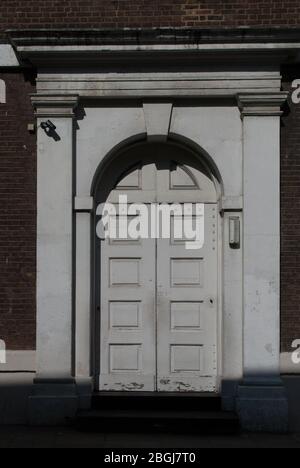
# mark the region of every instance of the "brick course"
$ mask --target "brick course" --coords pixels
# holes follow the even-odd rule
[[[33,121],[33,112],[29,96],[35,89],[31,76],[25,76],[21,73],[0,73],[0,79],[5,80],[7,91],[7,104],[0,104],[0,338],[5,340],[8,349],[13,350],[18,349],[29,350],[35,348],[35,272],[36,256],[35,252],[36,236],[36,137],[27,133],[27,124]]]
[[[103,27],[112,28],[135,27],[181,27],[216,26],[290,26],[300,25],[300,5],[299,0],[66,0],[62,1],[52,0],[0,0],[0,33],[4,38],[4,30],[14,28],[54,28],[65,27],[72,28],[85,27],[98,28]]]

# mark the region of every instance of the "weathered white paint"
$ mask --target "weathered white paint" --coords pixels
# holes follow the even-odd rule
[[[37,350],[37,373],[39,378],[71,378],[72,307],[72,203],[73,131],[73,109],[76,104],[76,99],[62,100],[62,110],[56,98],[39,102],[36,98],[34,102],[38,114],[48,112],[53,119],[60,140],[56,141],[41,128],[42,117],[38,117],[38,157],[37,168],[38,172],[37,203]]]
[[[151,239],[144,239],[139,242],[133,242],[131,246],[124,242],[112,242],[108,240],[101,245],[101,258],[96,259],[101,263],[101,277],[105,278],[101,285],[101,321],[100,330],[101,336],[100,363],[100,390],[135,391],[155,391],[155,377],[156,371],[155,346],[155,241]]]
[[[237,93],[246,92],[275,92],[280,89],[281,77],[278,70],[268,71],[262,70],[258,72],[249,70],[236,72],[220,71],[205,72],[201,71],[193,72],[138,73],[117,73],[73,74],[66,74],[54,75],[50,73],[42,73],[38,75],[37,82],[38,93],[79,94],[84,97],[95,98],[135,98],[142,97],[162,97],[167,99],[179,97],[218,97],[223,96],[235,98]]]
[[[108,201],[117,201],[120,193],[125,194],[132,203],[143,194],[144,203],[184,203],[205,203],[203,212],[205,245],[193,250],[186,250],[184,241],[177,241],[172,237],[168,240],[143,239],[139,241],[106,240],[101,242],[101,271],[101,312],[100,316],[101,346],[100,389],[125,391],[219,391],[218,378],[217,345],[219,305],[218,292],[218,223],[217,190],[212,181],[198,168],[196,158],[174,145],[152,144],[143,143],[130,150],[110,168],[111,179],[105,172],[99,186],[100,194],[106,184],[109,188]],[[128,174],[128,164],[132,165],[132,172]],[[116,189],[112,191],[115,181],[119,181]],[[174,160],[184,165],[175,167]]]
[[[261,115],[260,110],[256,108],[256,115],[251,116],[247,115],[243,118],[244,134],[244,308],[245,330],[244,341],[245,377],[252,381],[263,377],[278,378],[279,372],[279,320],[280,242],[280,211],[279,207],[280,181],[280,143],[279,139],[280,131],[280,119],[276,116],[267,116]],[[281,111],[278,106],[277,112]]]
[[[41,99],[34,97],[33,102],[38,119],[38,149],[37,172],[38,176],[37,197],[37,371],[36,380],[29,401],[29,420],[31,424],[56,424],[63,423],[66,417],[73,417],[78,406],[78,398],[72,376],[73,296],[73,185],[73,126],[74,109],[77,104],[77,97],[58,98],[54,96]],[[50,117],[56,128],[56,136],[48,135],[41,127],[42,121]]]
[[[186,250],[185,245],[168,240],[160,239],[157,244],[157,296],[158,306],[157,328],[158,348],[157,387],[158,391],[183,392],[216,392],[220,391],[218,376],[221,372],[218,363],[218,320],[220,308],[220,299],[218,288],[218,211],[217,204],[205,204],[204,211],[204,246],[195,250]],[[187,190],[180,190],[183,203]]]
[[[287,402],[280,377],[280,107],[286,99],[287,93],[279,93],[275,96],[253,96],[253,102],[248,96],[240,96],[240,106],[243,118],[244,189],[244,354],[244,386],[240,387],[239,398],[239,410],[243,425],[249,429],[264,427],[275,430],[285,430],[287,426]],[[270,400],[268,404],[262,401],[268,393],[266,389],[273,386],[274,390],[270,390]]]

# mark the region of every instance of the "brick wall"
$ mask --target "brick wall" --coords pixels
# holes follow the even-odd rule
[[[235,26],[300,25],[300,0],[62,0],[0,0],[0,30],[3,38],[3,31],[9,28],[24,28],[87,27],[100,27],[119,28],[123,27],[182,26]]]
[[[35,264],[36,224],[36,137],[27,133],[27,124],[33,121],[33,114],[29,94],[34,92],[34,86],[31,82],[33,76],[25,76],[21,73],[0,73],[0,79],[5,81],[7,89],[7,104],[0,104],[0,338],[5,340],[8,349],[34,349],[35,345]]]
[[[281,299],[282,303],[281,314],[281,338],[283,351],[291,351],[291,344],[293,340],[300,339],[300,104],[296,105],[290,100],[289,105],[282,122],[281,179],[281,207],[282,211],[281,218],[282,227],[281,274]],[[288,67],[283,70],[283,86],[285,90],[291,91],[291,84],[294,79],[300,79],[300,67]]]

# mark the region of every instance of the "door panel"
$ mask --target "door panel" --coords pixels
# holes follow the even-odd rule
[[[184,243],[175,244],[168,240],[158,240],[158,263],[157,290],[158,294],[157,311],[157,346],[158,364],[157,387],[158,391],[216,391],[217,379],[216,345],[217,341],[217,238],[216,205],[207,205],[205,207],[205,236],[203,248],[196,250],[187,250]]]

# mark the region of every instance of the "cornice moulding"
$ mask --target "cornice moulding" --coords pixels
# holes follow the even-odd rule
[[[74,112],[78,104],[79,100],[79,95],[46,95],[36,94],[31,96],[31,101],[34,108],[36,117],[40,118],[47,117],[69,117],[74,118],[75,114]]]
[[[280,116],[283,114],[282,107],[288,99],[289,93],[281,91],[277,93],[273,93],[249,94],[238,94],[237,98],[242,117],[253,116]]]
[[[20,60],[24,62],[29,61],[32,65],[45,67],[53,62],[57,64],[61,59],[61,66],[99,63],[103,60],[119,60],[123,57],[127,59],[158,59],[162,57],[171,61],[174,58],[186,61],[202,57],[207,60],[211,59],[216,60],[229,59],[233,61],[251,59],[264,61],[268,60],[278,63],[290,62],[299,60],[300,54],[300,28],[178,28],[126,29],[115,30],[105,29],[63,29],[49,30],[45,29],[33,30],[7,30],[8,39],[14,48]]]

